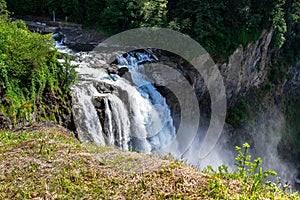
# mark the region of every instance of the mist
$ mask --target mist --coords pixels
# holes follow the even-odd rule
[[[278,173],[276,177],[269,177],[270,180],[276,183],[278,183],[280,179],[282,184],[286,184],[286,182],[291,185],[292,189],[295,189],[295,179],[298,173],[294,163],[286,158],[282,158],[282,152],[278,151],[278,147],[285,133],[285,119],[284,115],[278,106],[274,105],[259,116],[257,116],[242,126],[236,129],[228,124],[225,124],[222,134],[213,150],[204,158],[200,159],[198,156],[201,145],[201,139],[205,133],[205,130],[200,131],[188,151],[184,154],[182,160],[195,166],[202,170],[208,166],[212,166],[215,170],[224,163],[229,168],[229,172],[233,172],[236,168],[234,164],[237,153],[235,150],[235,146],[242,146],[246,141],[251,145],[249,152],[251,156],[251,162],[258,157],[262,157],[262,166],[264,170],[274,170]],[[284,152],[285,155],[290,152]]]

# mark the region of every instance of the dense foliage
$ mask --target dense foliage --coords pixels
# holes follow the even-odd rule
[[[51,18],[54,10],[57,17],[64,20],[67,18],[72,21],[100,27],[100,29],[108,34],[114,34],[129,29],[138,27],[151,26],[166,27],[178,30],[189,35],[195,39],[211,53],[219,57],[227,58],[240,44],[245,46],[250,42],[256,40],[261,34],[264,29],[274,28],[276,31],[273,40],[273,48],[280,48],[284,43],[290,57],[299,57],[300,54],[296,44],[299,43],[299,29],[300,3],[296,0],[264,0],[256,1],[242,0],[238,1],[234,0],[199,1],[195,0],[153,0],[149,1],[143,0],[74,0],[70,1],[66,0],[56,1],[50,0],[46,1],[28,0],[7,0],[8,6],[10,10],[19,15],[35,15]]]
[[[263,30],[273,28],[275,31],[272,42],[272,50],[273,54],[272,61],[268,77],[269,81],[266,86],[274,90],[278,84],[282,84],[285,78],[288,68],[300,58],[300,2],[297,0],[262,0],[258,1],[240,0],[217,0],[213,1],[205,0],[200,1],[196,0],[153,0],[149,1],[143,0],[62,0],[58,1],[50,0],[45,1],[29,0],[7,0],[8,7],[10,11],[17,15],[30,16],[41,16],[52,18],[53,12],[55,12],[56,17],[65,20],[82,23],[91,26],[96,26],[108,35],[117,33],[128,29],[149,26],[165,27],[174,29],[187,34],[195,39],[219,61],[225,61],[239,45],[246,46],[252,41],[257,40]],[[235,126],[248,120],[249,107],[247,103],[244,102],[228,111],[230,116],[226,121]],[[25,92],[34,96],[38,88],[43,88],[46,83],[32,82],[26,79],[27,88]],[[4,35],[15,29],[25,31],[23,25],[18,22],[12,25],[16,27],[6,31]],[[37,54],[39,46],[35,46],[36,50],[37,58],[45,57],[48,52],[42,51]],[[7,90],[9,95],[14,96],[13,93],[19,94],[15,86],[20,83],[11,83],[14,92]],[[34,60],[29,66],[39,66],[43,61]],[[22,62],[27,59],[28,55],[22,53],[20,57]],[[0,7],[0,12],[6,16],[5,6]],[[28,37],[28,43],[33,44],[31,40],[36,40]],[[4,5],[4,0],[0,0],[0,5]],[[16,36],[16,38],[27,38],[23,36]],[[13,45],[7,45],[9,47],[14,49]],[[30,76],[24,72],[24,77]],[[18,46],[19,49],[27,47]],[[41,38],[36,35],[35,38]]]
[[[192,0],[88,0],[62,0],[58,1],[50,0],[45,1],[29,0],[7,0],[9,10],[15,15],[32,16],[40,16],[52,18],[53,14],[61,20],[75,22],[97,27],[109,35],[133,28],[151,26],[171,28],[187,34],[194,38],[212,54],[223,61],[240,45],[245,47],[252,41],[256,41],[264,29],[275,29],[272,44],[272,52],[277,53],[268,77],[273,89],[284,81],[285,73],[292,63],[300,59],[300,0],[265,0],[255,1],[241,0],[237,1],[229,0],[202,1]],[[0,97],[0,120],[3,120],[3,116],[13,124],[42,119],[49,119],[62,122],[61,116],[70,111],[66,105],[70,95],[69,87],[75,77],[74,70],[68,65],[62,66],[57,60],[58,54],[49,35],[41,35],[29,32],[22,21],[9,22],[5,0],[0,0]],[[203,191],[209,191],[208,196],[212,198],[223,198],[227,190],[218,178],[231,179],[238,179],[242,185],[243,196],[258,198],[261,193],[269,195],[278,193],[278,188],[273,185],[266,186],[264,181],[273,171],[262,171],[260,158],[251,162],[248,153],[249,145],[245,144],[243,150],[237,146],[238,156],[236,162],[239,171],[229,175],[226,166],[219,167],[219,173],[210,169],[214,177]],[[286,99],[285,112],[288,124],[286,131],[293,142],[287,143],[292,147],[295,154],[300,152],[299,123],[294,123],[299,121],[299,98]],[[237,126],[250,120],[249,113],[251,108],[247,100],[241,100],[240,104],[230,110],[227,122],[233,125]],[[140,179],[141,189],[135,191],[139,192],[146,189],[147,180]],[[44,147],[39,147],[41,153]],[[56,188],[56,181],[52,186]],[[285,196],[284,192],[279,194]]]
[[[28,30],[24,22],[20,21],[10,22],[7,18],[3,17],[0,21],[0,92],[1,96],[0,105],[0,114],[4,116],[7,120],[8,124],[15,124],[20,122],[37,120],[42,119],[51,119],[55,121],[60,121],[60,116],[65,110],[60,107],[62,102],[66,102],[69,97],[69,86],[74,79],[74,72],[71,67],[61,65],[57,59],[58,54],[54,47],[54,43],[49,35],[41,35],[37,33],[33,33]],[[4,125],[2,120],[1,126]]]
[[[84,0],[62,0],[58,1],[50,0],[45,1],[33,0],[19,0],[15,1],[10,0],[6,0],[9,10],[13,12],[17,15],[28,16],[41,16],[48,17],[52,19],[54,11],[56,18],[64,19],[65,20],[66,18],[71,21],[81,23],[94,23],[100,20],[100,15],[101,11],[105,8],[105,4],[104,0],[92,0],[88,1]]]
[[[102,26],[102,28],[106,33],[111,34],[117,33],[127,29],[145,26],[165,26],[167,9],[166,11],[167,4],[167,0],[157,0],[153,1],[139,0],[92,0],[88,1],[84,0],[62,0],[58,2],[51,0],[47,1],[27,0],[9,1],[7,1],[9,9],[18,15],[26,16],[31,15],[42,16],[52,18],[54,11],[57,18],[65,20],[67,19],[74,22],[83,23],[92,26]]]
[[[294,62],[298,60],[300,60],[300,50],[299,46],[300,42],[300,2],[296,0],[287,0],[285,6],[284,10],[286,11],[285,13],[285,17],[287,25],[287,31],[285,37],[286,37],[286,41],[284,45],[284,52],[283,56],[287,62]]]
[[[235,165],[238,168],[234,171],[229,173],[229,168],[225,165],[219,166],[218,170],[214,170],[210,165],[203,171],[212,175],[212,179],[209,186],[210,191],[212,191],[210,197],[217,199],[227,199],[228,195],[227,188],[221,185],[221,181],[225,179],[226,180],[235,179],[239,181],[242,186],[239,190],[239,199],[264,199],[264,197],[271,199],[298,199],[299,195],[297,193],[291,194],[288,198],[286,195],[289,191],[289,185],[280,181],[276,184],[270,181],[268,177],[278,175],[275,171],[271,170],[267,170],[262,167],[262,160],[259,156],[257,159],[252,160],[249,152],[250,146],[248,143],[244,143],[242,147],[236,146],[235,148],[238,153],[235,159],[236,160]],[[231,199],[235,199],[236,198],[228,197]]]
[[[300,96],[296,97],[286,97],[284,102],[286,121],[286,128],[285,133],[286,131],[285,137],[284,137],[282,142],[289,147],[292,147],[292,152],[291,152],[296,158],[297,154],[299,159],[300,155],[300,106],[299,108],[300,102]]]
[[[4,0],[0,0],[0,18],[6,18],[8,13],[8,12],[6,8],[6,2]]]
[[[105,30],[109,33],[118,33],[125,30],[133,28],[142,27],[164,27],[166,24],[166,17],[167,9],[166,11],[167,4],[167,0],[145,1],[147,0],[127,0],[123,1],[117,0],[106,0],[106,7],[101,15],[100,23]]]
[[[299,35],[299,28],[294,27],[299,25],[299,11],[299,2],[291,0],[275,0],[247,1],[249,0],[235,1],[232,0],[228,1],[221,0],[213,1],[182,1],[169,0],[169,8],[168,17],[171,25],[184,32],[189,34],[198,41],[210,52],[214,54],[226,56],[230,55],[241,43],[245,47],[249,42],[254,41],[259,37],[264,29],[274,28],[276,31],[273,40],[273,47],[278,48],[282,46],[286,40],[291,41],[290,35]],[[291,50],[296,52],[296,49]]]

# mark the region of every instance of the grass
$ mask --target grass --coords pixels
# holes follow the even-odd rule
[[[93,145],[81,144],[73,137],[68,135],[63,129],[52,128],[43,130],[14,132],[8,131],[0,131],[0,199],[248,199],[247,187],[238,180],[227,176],[221,176],[216,173],[212,174],[205,174],[190,166],[165,158],[158,158],[154,156],[141,154],[134,152],[125,152],[112,147],[97,147]],[[300,199],[297,194],[289,195],[279,189],[271,189],[266,185],[265,190],[260,192],[261,199]]]

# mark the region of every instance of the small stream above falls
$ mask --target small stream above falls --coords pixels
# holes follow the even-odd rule
[[[147,62],[151,62],[152,58],[145,52],[131,52],[117,56],[118,68],[128,68],[129,71],[130,81],[115,74],[109,75],[106,69],[100,66],[108,65],[100,55],[96,56],[85,54],[84,60],[89,62],[80,62],[77,69],[79,76],[79,82],[72,87],[73,99],[73,115],[77,133],[80,140],[86,142],[94,142],[100,145],[107,146],[117,146],[122,149],[127,150],[131,148],[137,151],[147,153],[156,152],[163,147],[167,146],[175,137],[176,133],[170,111],[165,99],[156,89],[149,79],[144,73],[144,67],[142,63]]]

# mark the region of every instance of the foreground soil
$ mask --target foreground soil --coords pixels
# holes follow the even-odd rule
[[[243,192],[243,187],[239,181],[233,179],[219,180],[216,176],[205,174],[194,168],[175,161],[167,157],[159,158],[152,155],[147,155],[134,152],[125,152],[112,147],[98,147],[94,145],[81,144],[67,131],[57,126],[49,128],[32,128],[27,130],[11,131],[0,131],[0,199],[248,199]],[[262,199],[298,199],[298,195],[288,195],[281,193],[267,193],[262,195]],[[221,183],[216,187],[213,183]]]

